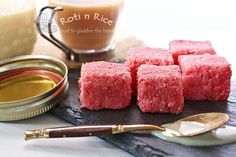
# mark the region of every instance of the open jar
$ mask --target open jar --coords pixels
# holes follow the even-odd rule
[[[0,121],[7,121],[18,120],[28,118],[44,113],[52,108],[61,101],[67,96],[68,82],[67,78],[68,70],[65,64],[61,61],[57,59],[47,56],[29,55],[24,56],[20,56],[7,59],[0,61]]]

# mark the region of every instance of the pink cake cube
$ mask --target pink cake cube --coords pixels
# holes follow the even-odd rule
[[[126,107],[130,104],[131,96],[131,85],[132,79],[127,67],[123,64],[113,63],[100,61],[98,62],[93,62],[87,63],[82,65],[81,72],[81,77],[79,81],[80,93],[80,101],[83,107],[91,110],[110,109],[121,109]]]
[[[197,55],[206,54],[216,54],[216,53],[210,41],[199,41],[181,40],[174,40],[169,43],[169,49],[170,53],[172,53],[174,59],[174,63],[177,64],[178,64],[178,57],[181,55],[186,55],[193,54]]]
[[[179,66],[176,65],[166,66],[144,65],[142,65],[138,68],[137,77],[138,81],[137,84],[137,95],[138,105],[142,112],[149,112],[156,113],[154,112],[164,113],[168,113],[177,114],[182,112],[184,105],[183,89],[182,82],[181,74]]]
[[[216,55],[212,55],[207,54],[203,55],[194,55],[180,56],[179,59],[179,64],[181,68],[182,72],[183,83],[184,91],[184,96],[186,99],[193,100],[213,100],[211,101],[225,100],[228,98],[230,91],[230,87],[231,69],[230,65],[226,60],[225,58]]]
[[[140,47],[134,47],[136,48],[131,48],[128,53],[128,55],[126,59],[126,64],[128,67],[131,73],[132,79],[132,85],[133,95],[137,94],[136,93],[136,88],[137,80],[136,75],[137,77],[137,71],[140,65],[144,64],[159,65],[159,66],[164,65],[171,65],[173,64],[173,60],[172,55],[167,51],[169,50],[158,48]]]

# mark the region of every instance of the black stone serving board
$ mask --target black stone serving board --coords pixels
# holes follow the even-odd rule
[[[132,105],[126,109],[114,111],[115,110],[109,110],[91,111],[84,109],[80,109],[80,103],[78,97],[78,87],[77,83],[80,73],[79,75],[80,70],[79,69],[75,70],[70,70],[68,75],[70,84],[68,98],[61,102],[58,106],[50,111],[57,116],[62,118],[76,125],[85,124],[155,124],[159,125],[171,122],[184,117],[199,113],[208,112],[223,112],[229,114],[230,118],[227,124],[236,126],[236,84],[232,83],[231,91],[231,95],[228,100],[229,101],[217,102],[203,101],[199,102],[185,101],[185,107],[183,113],[178,115],[164,114],[153,114],[143,113],[139,110],[135,104],[135,98],[132,102]],[[232,157],[236,155],[236,144],[230,144],[221,146],[203,147],[189,147],[177,144],[166,142],[160,139],[154,137],[147,133],[138,133],[128,133],[113,135],[99,136],[103,139],[136,156],[143,157],[205,157],[226,157],[230,156]]]

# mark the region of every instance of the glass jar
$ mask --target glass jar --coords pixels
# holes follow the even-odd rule
[[[36,41],[37,33],[35,24],[36,14],[36,10],[35,5],[33,0],[4,0],[0,1],[0,60],[3,59],[10,57],[28,54],[30,54],[32,51]]]

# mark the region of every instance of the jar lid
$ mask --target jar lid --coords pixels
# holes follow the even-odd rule
[[[18,120],[32,117],[43,113],[49,110],[55,106],[59,102],[67,96],[68,84],[68,80],[67,76],[68,72],[67,66],[61,61],[52,57],[47,56],[35,55],[27,55],[6,59],[0,62],[0,121],[7,121]]]

